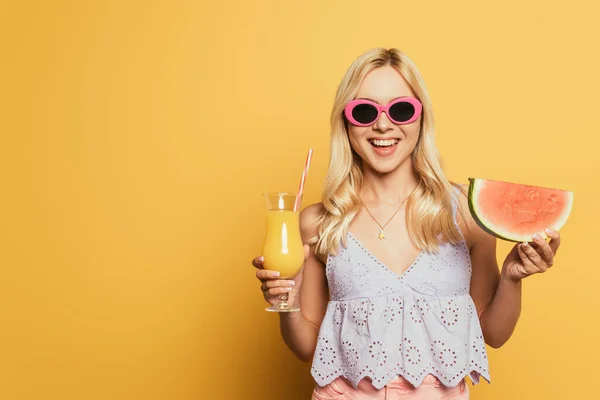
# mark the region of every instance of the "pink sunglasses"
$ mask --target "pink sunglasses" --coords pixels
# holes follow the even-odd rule
[[[396,124],[408,124],[414,122],[420,115],[422,111],[422,104],[418,99],[411,97],[403,97],[392,101],[386,105],[382,106],[372,101],[364,99],[358,99],[350,101],[346,106],[344,110],[344,114],[348,121],[354,125],[361,126],[368,126],[373,124],[379,117],[381,112],[385,112],[389,119]]]

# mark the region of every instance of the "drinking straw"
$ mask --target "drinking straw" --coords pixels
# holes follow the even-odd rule
[[[294,207],[294,211],[298,211],[300,206],[300,202],[301,196],[299,196],[303,194],[304,186],[308,172],[312,156],[313,149],[311,148],[308,152],[301,179],[300,184],[298,190],[298,194],[295,201]]]

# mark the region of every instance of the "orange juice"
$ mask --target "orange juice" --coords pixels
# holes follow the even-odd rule
[[[264,269],[280,271],[280,278],[292,278],[298,273],[302,266],[304,261],[304,253],[302,240],[300,235],[299,222],[299,213],[289,210],[269,210],[267,217],[267,233],[263,250],[264,262]]]

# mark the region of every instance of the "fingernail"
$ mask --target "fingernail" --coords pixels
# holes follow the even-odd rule
[[[294,286],[295,285],[295,281],[287,281],[287,284],[291,286]]]
[[[551,234],[555,233],[556,231],[554,229],[550,228],[547,228],[545,229],[546,233]]]
[[[539,234],[535,233],[533,236],[533,239],[538,240],[543,238],[539,235]]]
[[[283,289],[287,292],[293,291],[292,290],[292,288],[290,287],[286,287]]]
[[[280,276],[280,272],[276,271],[273,271],[271,275],[273,276],[271,277],[278,277]]]
[[[526,248],[530,245],[526,242],[522,242],[521,246],[524,248]]]
[[[265,261],[264,260],[264,257],[262,256],[261,256],[257,259],[261,262]]]

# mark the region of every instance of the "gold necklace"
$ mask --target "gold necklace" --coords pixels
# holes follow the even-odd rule
[[[378,238],[381,240],[385,239],[385,235],[384,230],[385,226],[390,222],[402,207],[407,200],[410,196],[415,191],[418,186],[413,189],[413,190],[401,203],[399,207],[397,209],[385,224],[382,226],[372,214],[363,202],[363,206],[367,212],[380,228],[380,233],[379,231]]]

